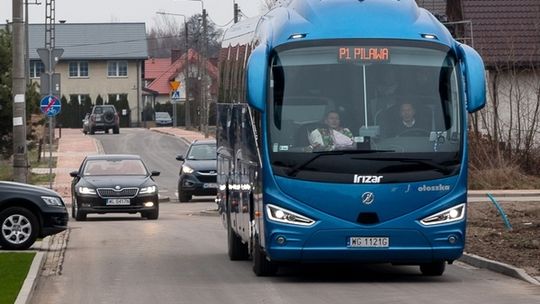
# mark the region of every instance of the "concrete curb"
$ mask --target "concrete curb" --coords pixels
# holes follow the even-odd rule
[[[35,289],[37,285],[37,281],[41,273],[41,272],[45,259],[46,252],[37,252],[34,258],[26,278],[18,295],[15,301],[15,304],[25,304],[29,303],[32,298]]]
[[[458,260],[465,263],[479,268],[483,268],[522,280],[534,285],[540,286],[540,282],[526,273],[523,269],[519,268],[500,262],[492,260],[468,253],[464,253],[462,257]]]
[[[472,197],[476,198],[479,197],[483,197],[487,198],[488,193],[492,195],[497,198],[502,197],[540,197],[540,191],[536,190],[469,190],[468,193],[468,197]]]
[[[178,136],[174,134],[169,133],[158,129],[150,129],[150,131],[155,132],[166,135],[172,136],[178,138],[184,142],[187,146],[191,145],[191,142],[185,138],[180,136]]]

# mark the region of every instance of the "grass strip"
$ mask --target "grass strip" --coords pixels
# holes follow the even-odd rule
[[[35,253],[0,253],[0,303],[14,303],[25,280],[33,260]]]

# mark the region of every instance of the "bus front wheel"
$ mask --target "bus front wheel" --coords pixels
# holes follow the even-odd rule
[[[271,276],[277,273],[278,268],[277,264],[274,263],[268,260],[265,253],[260,245],[259,240],[257,236],[255,236],[255,241],[253,247],[252,257],[253,261],[253,269],[254,273],[258,276]]]
[[[421,264],[420,266],[420,270],[424,276],[440,276],[444,273],[445,269],[446,263],[445,261],[434,261],[434,262],[426,264]]]

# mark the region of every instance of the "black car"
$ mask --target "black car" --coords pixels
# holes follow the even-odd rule
[[[180,202],[189,202],[193,195],[216,195],[217,191],[217,171],[216,148],[216,140],[202,140],[193,142],[188,149],[186,156],[178,155],[176,159],[183,162],[180,168],[178,186],[178,196]]]
[[[15,250],[23,250],[29,248],[39,236],[41,238],[58,233],[66,229],[69,217],[67,210],[63,201],[59,194],[49,189],[18,183],[0,181],[0,246],[2,249]]]
[[[94,155],[85,157],[79,170],[69,174],[73,177],[71,189],[72,197],[72,216],[78,221],[86,220],[87,214],[92,213],[104,214],[109,213],[141,213],[141,216],[154,220],[159,218],[158,188],[152,177],[159,176],[159,172],[155,171],[149,172],[141,157],[136,155]]]

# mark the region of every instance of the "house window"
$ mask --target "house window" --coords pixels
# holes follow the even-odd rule
[[[69,63],[69,77],[75,78],[80,77],[88,77],[88,72],[89,68],[88,67],[88,62],[84,61],[74,61]]]
[[[39,78],[44,71],[44,67],[43,63],[39,60],[34,60],[30,61],[30,69],[29,74],[31,78]]]
[[[108,64],[108,76],[111,77],[127,77],[127,61],[109,61]]]

